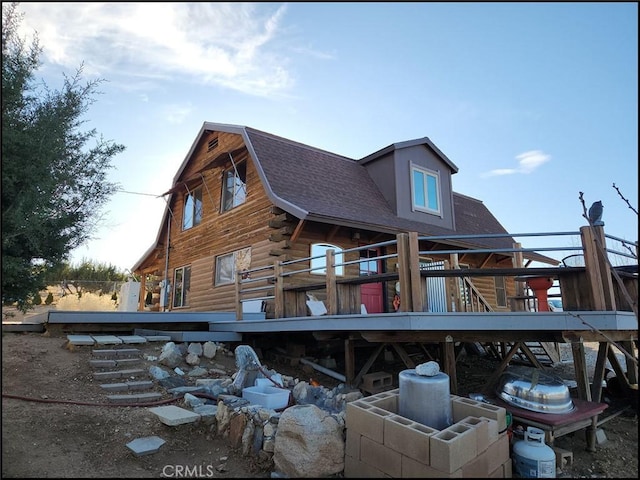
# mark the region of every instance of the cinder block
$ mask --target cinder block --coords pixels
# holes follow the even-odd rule
[[[386,372],[380,371],[382,372],[375,372],[367,374],[362,377],[362,384],[361,389],[370,392],[375,392],[387,387],[386,389],[392,387],[392,375]]]
[[[125,383],[111,383],[109,384],[101,384],[100,387],[105,390],[112,392],[117,392],[128,391],[129,386]]]
[[[399,394],[392,394],[388,392],[381,392],[373,396],[369,397],[369,403],[374,406],[393,413],[398,413],[398,408]]]
[[[117,364],[115,360],[105,359],[93,359],[91,360],[90,361],[90,366],[94,368],[113,368],[117,366]]]
[[[143,390],[147,390],[153,387],[154,385],[153,381],[149,380],[144,380],[146,381],[137,381],[127,382],[127,386],[129,390],[134,391]]]
[[[512,478],[512,460],[510,459],[504,463],[502,464],[503,468],[504,478]]]
[[[127,357],[138,356],[141,354],[140,350],[136,348],[121,348],[123,349],[119,349],[113,350],[119,358]]]
[[[384,445],[392,449],[425,465],[430,465],[429,445],[431,436],[440,431],[398,415],[392,415],[385,418],[384,425]]]
[[[469,461],[476,457],[477,453],[476,429],[457,423],[449,427],[430,437],[430,463],[433,468],[440,470],[446,473],[452,473],[460,468]]]
[[[94,357],[105,359],[103,358],[113,358],[117,357],[118,353],[118,351],[114,349],[95,349],[91,351]]]
[[[390,476],[385,474],[372,466],[347,455],[345,459],[344,478],[391,478]]]
[[[487,475],[486,478],[504,478],[504,466],[500,465],[497,469]]]
[[[394,478],[400,477],[401,473],[401,454],[364,436],[361,439],[361,461],[373,467]]]
[[[573,452],[563,449],[559,447],[552,446],[553,449],[556,455],[556,467],[561,468],[561,469],[573,464]]]
[[[488,456],[487,457],[489,472],[492,472],[498,468],[498,466],[510,460],[509,451],[510,453],[510,446],[508,434],[506,433],[501,434],[498,440],[491,444],[486,451]]]
[[[392,414],[392,413],[373,406],[361,400],[357,400],[352,402],[347,403],[345,423],[347,430],[351,429],[353,433],[356,433],[369,438],[380,444],[383,444],[384,418]]]
[[[489,475],[488,462],[488,453],[484,451],[468,462],[462,466],[462,476],[465,478],[484,478]]]
[[[402,455],[402,471],[401,478],[462,478],[462,470],[460,469],[452,473],[445,473],[430,466],[421,463],[413,459]]]
[[[118,358],[115,362],[117,367],[125,367],[141,363],[142,359],[140,358]]]
[[[452,400],[452,414],[454,422],[458,422],[468,416],[482,417],[483,416],[498,421],[498,431],[502,432],[506,430],[506,410],[501,407],[464,397],[459,397]]]
[[[469,416],[458,422],[476,429],[477,447],[477,452],[480,453],[486,450],[490,443],[488,427],[490,420],[485,418],[481,419],[477,417]],[[497,422],[493,421],[494,425]]]
[[[345,451],[345,455],[360,460],[360,447],[361,435],[351,429],[346,429]]]
[[[477,417],[483,420],[487,421],[488,436],[489,440],[489,444],[495,442],[499,437],[498,424],[496,420],[485,417]]]

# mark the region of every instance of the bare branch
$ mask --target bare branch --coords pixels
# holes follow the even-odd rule
[[[613,187],[621,198],[627,204],[630,209],[638,215],[638,211],[630,204],[629,200],[622,195],[618,187],[613,182]]]

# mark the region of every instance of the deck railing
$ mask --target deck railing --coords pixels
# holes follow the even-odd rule
[[[473,284],[472,278],[485,276],[500,277],[512,277],[516,280],[516,292],[508,309],[514,311],[526,309],[526,300],[533,298],[526,294],[526,279],[532,276],[546,276],[558,279],[560,292],[566,309],[581,310],[637,310],[637,276],[635,276],[635,293],[631,287],[632,299],[616,281],[615,267],[631,259],[636,266],[638,243],[604,234],[603,228],[586,226],[578,232],[564,232],[435,236],[419,236],[414,232],[398,234],[394,240],[341,250],[338,254],[342,261],[336,262],[337,254],[329,248],[325,254],[288,261],[276,261],[273,265],[236,272],[236,313],[238,321],[242,319],[243,304],[250,301],[262,301],[264,306],[271,301],[273,318],[281,318],[308,315],[307,301],[317,296],[321,297],[328,315],[361,313],[360,288],[363,284],[387,282],[393,288],[399,285],[401,300],[398,311],[435,311],[428,301],[426,284],[429,278],[443,279],[446,292],[446,311],[491,311],[490,304]],[[525,248],[518,242],[510,248],[450,248],[438,250],[419,250],[420,242],[468,243],[484,239],[535,237],[553,238],[568,236],[580,237],[580,246],[561,245]],[[524,253],[557,252],[562,258],[581,257],[583,266],[568,266],[559,259],[557,267],[533,267],[523,261]],[[464,255],[499,255],[511,256],[511,265],[506,268],[460,268],[459,261]],[[352,267],[363,262],[395,260],[397,267],[391,271],[369,275],[362,275]],[[446,256],[444,269],[433,270],[421,268],[421,259]],[[364,250],[379,249],[384,247],[392,252],[375,257],[346,260]],[[314,278],[310,273],[324,273],[324,278]],[[335,275],[338,267],[342,267],[343,275]],[[625,250],[615,249],[611,244],[616,244]]]

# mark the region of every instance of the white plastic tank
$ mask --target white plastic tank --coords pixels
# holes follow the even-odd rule
[[[520,440],[514,443],[513,450],[513,464],[515,472],[520,478],[556,478],[556,458],[555,453],[552,448],[546,445],[544,441],[544,430],[529,426],[524,433],[524,440]]]
[[[420,373],[420,365],[415,369],[410,369],[399,372],[399,398],[398,413],[402,416],[438,430],[446,428],[452,424],[452,419],[449,376],[439,371],[428,375]]]

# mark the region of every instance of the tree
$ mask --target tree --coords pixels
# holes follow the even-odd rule
[[[41,49],[36,35],[28,47],[17,33],[22,16],[17,10],[17,2],[2,6],[2,277],[2,304],[15,302],[20,310],[25,311],[33,305],[33,293],[45,287],[43,280],[46,272],[67,259],[70,251],[90,239],[100,221],[100,210],[119,186],[107,179],[113,156],[123,151],[125,147],[102,138],[94,129],[82,132],[82,117],[93,102],[102,78],[82,84],[82,64],[71,79],[65,75],[62,90],[52,91],[42,82],[36,82],[35,73],[40,64]],[[87,147],[89,140],[95,140],[95,147]]]

